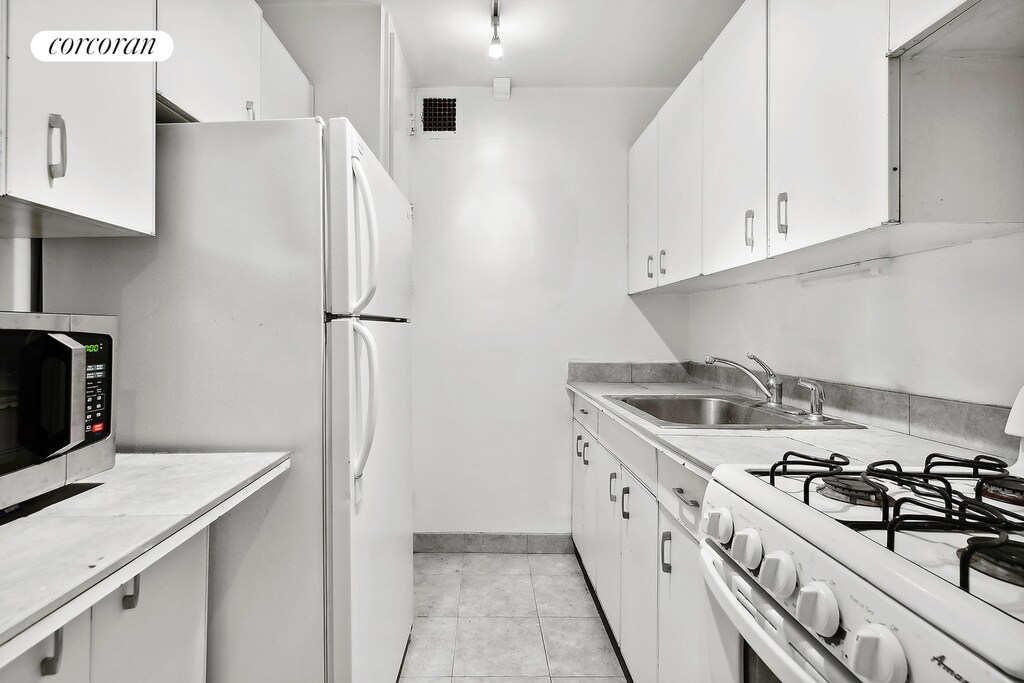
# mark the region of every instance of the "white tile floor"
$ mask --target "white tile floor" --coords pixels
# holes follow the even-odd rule
[[[401,679],[408,683],[626,683],[620,667],[574,555],[436,554],[415,554],[415,624]]]

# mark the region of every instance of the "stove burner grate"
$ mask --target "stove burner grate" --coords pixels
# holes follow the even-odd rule
[[[856,505],[876,507],[882,507],[887,501],[887,486],[857,476],[841,475],[824,476],[816,491],[825,497],[835,500]]]
[[[1010,540],[1000,543],[998,538],[980,537],[969,538],[967,548],[958,550],[956,555],[963,561],[964,555],[969,549],[973,551],[967,560],[971,568],[985,575],[1019,586],[1024,587],[1024,543]]]

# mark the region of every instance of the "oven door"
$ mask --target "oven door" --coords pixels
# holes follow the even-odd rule
[[[713,627],[707,632],[718,641],[709,645],[713,679],[725,683],[858,683],[858,679],[844,666],[810,633],[782,608],[745,572],[741,570],[705,538],[700,548],[700,566],[709,594]]]

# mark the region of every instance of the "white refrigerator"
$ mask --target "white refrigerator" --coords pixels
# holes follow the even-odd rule
[[[293,460],[289,474],[216,523],[211,531],[208,680],[220,683],[298,682],[395,683],[412,626],[412,499],[410,451],[410,386],[411,206],[347,120],[297,119],[255,122],[158,125],[156,238],[49,240],[44,244],[44,309],[120,316],[119,364],[114,376],[119,415],[119,451],[290,450]]]

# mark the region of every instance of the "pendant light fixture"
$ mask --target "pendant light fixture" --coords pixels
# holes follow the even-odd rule
[[[490,59],[494,61],[498,61],[502,59],[503,55],[503,49],[498,32],[500,21],[500,0],[493,0],[491,23],[493,31],[493,36],[489,48],[488,54]]]

